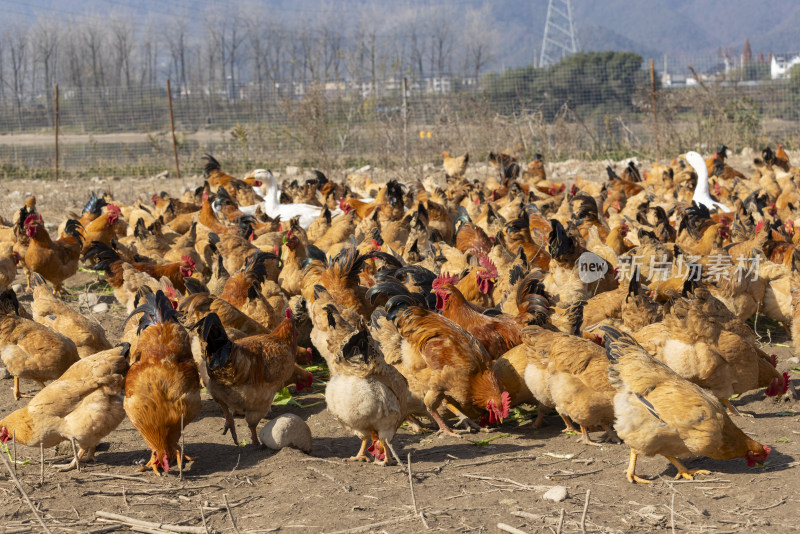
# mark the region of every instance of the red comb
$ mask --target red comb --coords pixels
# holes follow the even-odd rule
[[[502,406],[502,410],[501,414],[503,418],[508,417],[510,406],[511,408],[511,401],[510,394],[506,391],[504,391],[501,396]]]
[[[292,319],[292,312],[290,308],[287,308],[286,313],[286,318],[288,319]]]
[[[42,218],[38,215],[36,214],[32,214],[27,216],[24,222],[24,225],[27,226],[34,221],[38,221]]]
[[[432,286],[433,289],[436,290],[445,284],[450,284],[455,285],[459,279],[457,275],[450,275],[450,276],[443,274],[438,277],[433,281]]]
[[[487,270],[490,277],[494,277],[498,276],[498,272],[496,267],[492,261],[487,257],[483,256],[479,260],[480,265]]]
[[[115,213],[120,214],[121,212],[120,208],[116,205],[112,204],[108,204],[107,206],[107,210]]]

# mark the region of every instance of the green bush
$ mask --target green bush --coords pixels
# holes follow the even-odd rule
[[[550,67],[540,68],[531,66],[507,71],[502,74],[489,74],[484,81],[487,97],[499,110],[509,113],[522,107],[541,111],[547,120],[553,120],[565,104],[583,116],[599,116],[635,111],[634,97],[637,87],[649,85],[649,74],[642,69],[642,56],[631,52],[610,52],[577,53]]]

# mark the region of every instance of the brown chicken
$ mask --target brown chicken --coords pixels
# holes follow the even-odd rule
[[[520,286],[516,297],[519,313],[515,315],[495,314],[485,315],[484,310],[468,302],[460,291],[446,279],[438,278],[433,282],[433,291],[436,295],[436,308],[447,318],[453,321],[477,338],[487,351],[493,360],[499,357],[513,347],[522,343],[521,332],[524,327],[530,324],[542,324],[547,320],[549,303],[543,293],[540,281],[533,276],[529,276],[527,281]]]
[[[20,262],[21,259],[19,254],[12,250],[8,254],[0,255],[0,291],[4,290],[14,282],[17,272],[17,266]]]
[[[72,276],[77,272],[80,255],[83,245],[80,224],[74,220],[69,220],[65,227],[65,236],[53,242],[44,226],[41,215],[29,215],[24,222],[25,233],[30,239],[30,243],[25,254],[25,265],[33,272],[41,274],[45,279],[53,284],[56,294],[61,295],[64,281]]]
[[[17,299],[12,290],[6,289],[0,299],[0,359],[14,378],[13,393],[16,401],[22,396],[31,397],[20,393],[20,379],[28,379],[36,381],[44,389],[44,381],[57,379],[67,369],[79,359],[77,348],[72,340],[48,327],[19,315]]]
[[[163,292],[159,291],[154,295],[147,295],[146,302],[133,311],[142,313],[139,322],[139,341],[135,353],[131,354],[131,365],[126,378],[124,408],[134,427],[140,432],[152,453],[146,467],[151,467],[157,475],[160,468],[167,472],[171,461],[184,462],[178,442],[183,429],[196,418],[201,408],[199,375],[192,356],[188,334],[178,322],[177,313]]]
[[[278,278],[278,282],[282,289],[289,297],[299,295],[301,291],[301,282],[303,271],[303,261],[307,258],[306,248],[301,240],[289,230],[286,235],[281,256],[283,265]]]
[[[589,437],[587,428],[598,426],[605,430],[609,439],[616,440],[616,435],[611,426],[614,420],[614,389],[609,382],[607,374],[608,362],[603,350],[597,343],[562,332],[553,332],[537,326],[530,326],[525,329],[523,334],[527,341],[529,362],[534,362],[537,367],[547,371],[536,378],[546,380],[545,384],[534,384],[526,378],[529,388],[540,401],[545,402],[548,395],[539,395],[539,390],[547,390],[556,409],[562,417],[566,416],[580,425],[583,444],[596,445]]]
[[[468,270],[463,273],[460,279],[455,285],[467,301],[480,307],[487,308],[494,306],[493,291],[498,278],[498,272],[496,266],[486,257],[479,258],[479,266]]]
[[[330,263],[321,259],[312,260],[305,269],[301,283],[301,293],[310,306],[314,301],[314,285],[322,285],[336,301],[354,311],[366,319],[370,316],[373,306],[365,299],[367,288],[359,285],[358,275],[364,266],[367,256],[359,254],[355,247],[344,248]]]
[[[36,273],[32,276],[33,296],[31,307],[34,320],[49,327],[67,337],[75,343],[79,356],[82,358],[113,348],[107,339],[103,328],[98,322],[88,319],[81,314],[73,310],[62,301],[53,295],[40,274]]]
[[[84,252],[93,241],[98,241],[110,246],[113,239],[119,236],[124,236],[126,231],[127,225],[121,217],[121,212],[119,207],[114,204],[108,204],[106,207],[107,211],[84,226]]]
[[[190,282],[187,295],[178,303],[178,309],[197,322],[210,313],[216,313],[220,318],[224,326],[237,329],[248,335],[265,334],[270,331],[265,327],[223,299],[212,295],[198,287],[194,287],[194,282]]]
[[[441,153],[443,161],[444,170],[447,178],[462,178],[469,162],[469,154],[467,153],[457,157],[452,157],[446,150]]]
[[[136,270],[150,275],[153,279],[159,280],[164,276],[170,281],[174,288],[182,293],[186,292],[184,277],[191,277],[196,266],[193,260],[187,256],[180,261],[161,265],[147,262],[134,262],[129,265]],[[107,282],[114,289],[122,287],[124,280],[124,262],[116,251],[101,242],[93,242],[84,255],[84,259],[96,258],[97,263],[93,266],[94,270],[105,272]]]
[[[0,442],[4,442],[13,436],[21,444],[33,447],[39,445],[50,449],[66,439],[78,445],[77,457],[61,470],[67,470],[77,466],[78,462],[93,460],[96,447],[104,437],[116,428],[125,417],[122,395],[127,367],[128,343],[100,352],[76,362],[57,379],[43,389],[24,407],[15,411],[0,421]]]
[[[734,394],[740,394],[765,386],[769,396],[781,395],[789,389],[789,376],[778,373],[772,360],[757,347],[755,335],[750,327],[731,312],[705,288],[697,287],[692,294],[675,300],[662,322],[646,326],[633,334],[634,338],[653,356],[667,365],[685,379],[711,391],[733,413],[740,413],[728,400]]]
[[[653,456],[657,454],[665,456],[678,470],[676,478],[692,479],[696,474],[709,474],[708,470],[689,470],[679,461],[680,457],[704,456],[720,460],[744,457],[748,466],[764,463],[771,451],[770,447],[756,442],[747,436],[731,421],[722,405],[704,390],[681,377],[665,365],[657,361],[630,336],[612,328],[604,327],[606,354],[611,363],[608,373],[610,381],[616,392],[614,403],[616,415],[615,427],[620,436],[631,449],[630,460],[626,475],[629,482],[648,483],[652,482],[635,475],[635,467],[638,454]]]
[[[262,283],[266,279],[267,273],[264,262],[268,259],[273,258],[277,259],[272,253],[256,252],[247,261],[242,270],[229,277],[219,298],[224,300],[260,324],[269,331],[273,329],[279,321],[277,314],[282,314],[284,310],[274,310],[259,289]]]
[[[354,433],[361,439],[361,447],[351,461],[368,460],[365,453],[369,451],[377,464],[386,465],[391,461],[386,452],[397,429],[406,416],[408,397],[408,383],[399,371],[387,363],[358,315],[333,301],[321,286],[317,286],[318,298],[310,308],[310,317],[314,326],[311,337],[328,364],[331,376],[326,386],[326,402],[328,410],[345,428]],[[368,450],[367,445],[370,438],[374,441]]]
[[[229,339],[217,314],[209,314],[196,324],[204,358],[204,365],[209,377],[208,391],[221,407],[225,418],[224,435],[230,429],[233,442],[239,445],[232,413],[243,412],[250,431],[252,444],[260,444],[256,425],[269,413],[275,395],[293,375],[295,368],[295,357],[297,350],[297,330],[291,312],[287,310],[286,318],[269,334],[256,335],[235,341]]]
[[[370,328],[371,334],[379,343],[388,363],[395,366],[407,380],[412,395],[423,402],[428,413],[444,433],[455,434],[437,412],[443,402],[467,424],[468,420],[450,401],[462,406],[489,413],[489,423],[500,422],[509,415],[510,395],[505,392],[491,367],[491,359],[481,344],[470,334],[453,322],[416,304],[415,300],[405,296],[396,296],[388,301],[385,312],[379,309],[373,316]]]

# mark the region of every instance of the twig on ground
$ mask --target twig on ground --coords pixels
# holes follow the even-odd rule
[[[229,503],[227,494],[223,494],[223,498],[225,503],[226,509],[227,507],[228,516],[233,526],[235,531],[238,533],[240,532],[238,527],[236,523]]]
[[[594,474],[602,471],[602,469],[597,469],[597,470],[575,473],[563,472],[559,473],[558,471],[552,474],[546,475],[545,476],[546,479],[556,481],[569,479],[591,474]]]
[[[37,520],[41,525],[45,532],[52,534],[26,492],[16,476],[13,469],[6,459],[4,455],[0,455],[13,481],[29,506]]]
[[[458,464],[450,464],[455,468],[459,468],[463,467],[484,465],[493,463],[502,462],[514,461],[521,460],[535,460],[537,456],[531,455],[523,455],[519,456],[505,456],[482,460]]]
[[[339,481],[329,474],[325,473],[318,469],[310,466],[308,466],[307,469],[313,472],[318,474],[323,477],[328,479],[343,488],[345,492],[352,492],[352,488],[349,486]]]
[[[113,478],[118,479],[135,481],[141,483],[149,483],[140,477],[139,477],[109,473],[101,473],[89,472],[88,475],[92,476]]]
[[[204,508],[201,503],[199,508],[204,529],[206,534],[210,534],[210,533],[205,516],[204,512]]]
[[[101,511],[95,511],[96,518],[113,521],[133,527],[141,527],[149,529],[155,529],[169,532],[193,534],[205,534],[206,530],[202,527],[197,527],[178,525],[165,524],[141,520],[117,514]]]
[[[502,531],[508,532],[512,534],[528,534],[528,533],[524,531],[503,523],[498,523],[497,528]]]
[[[559,522],[557,527],[556,534],[561,534],[562,532],[564,522],[565,518],[565,510],[562,508],[560,512]]]
[[[672,494],[671,500],[671,504],[670,508],[671,512],[671,532],[674,534],[675,532],[675,517],[674,505],[675,497],[676,493],[674,491]]]
[[[586,532],[586,518],[589,506],[591,490],[587,489],[583,511],[580,526],[581,531],[584,533]]]
[[[430,529],[429,525],[428,525],[423,513],[419,510],[416,499],[414,489],[412,471],[411,457],[411,453],[409,452],[407,457],[408,459],[408,474],[410,489],[414,511],[420,518],[426,530]]]
[[[329,533],[330,534],[355,534],[363,532],[368,532],[379,527],[387,526],[396,524],[417,518],[417,516],[413,514],[409,514],[409,515],[382,521],[349,529],[341,530]]]
[[[761,511],[771,509],[779,506],[786,503],[786,498],[781,498],[779,502],[763,507],[747,507],[748,510],[757,511]]]
[[[474,479],[489,481],[502,482],[516,486],[527,490],[538,491],[548,491],[553,486],[529,485],[523,484],[508,478],[502,478],[488,477],[479,475],[471,474],[465,474],[461,476]]]

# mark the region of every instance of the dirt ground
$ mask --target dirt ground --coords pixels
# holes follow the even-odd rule
[[[427,529],[448,532],[501,532],[501,523],[525,532],[713,532],[782,532],[798,530],[797,467],[800,463],[800,406],[766,399],[762,390],[733,401],[741,409],[755,416],[733,418],[750,436],[774,450],[763,467],[747,468],[743,459],[718,461],[702,458],[686,461],[687,467],[713,471],[692,481],[674,481],[675,468],[664,458],[640,458],[636,473],[653,480],[653,485],[630,485],[624,478],[629,449],[623,445],[587,446],[577,443],[577,436],[562,434],[563,422],[553,413],[547,419],[549,425],[536,431],[530,424],[536,410],[525,405],[494,431],[455,438],[414,434],[404,425],[393,442],[404,463],[411,457],[413,492],[406,466],[383,467],[342,461],[357,452],[359,440],[343,430],[324,408],[324,371],[317,371],[314,391],[293,396],[299,406],[274,406],[269,417],[285,413],[296,413],[309,424],[314,438],[311,456],[289,448],[277,452],[251,445],[235,446],[229,436],[222,436],[223,420],[217,404],[204,392],[202,414],[185,429],[186,453],[193,457],[180,482],[176,468],[163,477],[138,470],[149,454],[142,438],[127,420],[104,440],[105,450],[81,472],[60,473],[52,466],[72,457],[69,445],[45,451],[43,479],[38,449],[16,446],[16,476],[50,532],[124,532],[131,528],[99,519],[96,512],[108,512],[165,525],[140,532],[176,532],[166,525],[205,527],[211,532],[419,532]],[[57,225],[68,208],[79,212],[90,190],[109,189],[124,203],[162,189],[176,194],[194,181],[140,179],[53,183],[37,182],[0,182],[0,215],[10,219],[12,209],[26,194],[35,193],[44,218]],[[0,464],[0,533],[44,532],[6,470]],[[80,272],[66,283],[76,307],[78,294],[95,290],[112,311],[99,317],[113,342],[121,335],[124,310],[96,284],[97,276]],[[759,326],[763,341],[771,340],[768,352],[779,354],[779,371],[800,369],[781,327],[769,331]],[[0,381],[0,419],[24,404],[13,400],[11,380]],[[552,486],[565,486],[569,496],[560,503],[541,498]],[[23,381],[23,391],[36,392],[36,384]],[[240,436],[247,436],[243,420],[237,419]],[[20,299],[29,308],[30,293]],[[563,173],[587,172],[567,167]],[[13,444],[5,460],[15,457]]]

